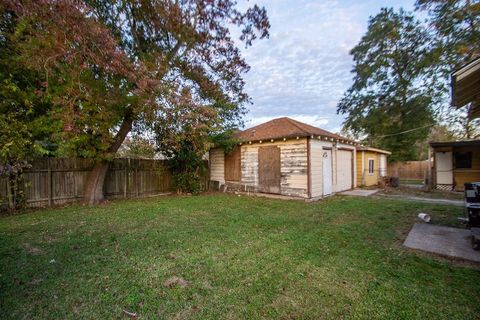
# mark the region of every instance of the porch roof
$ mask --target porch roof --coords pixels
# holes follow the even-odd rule
[[[445,147],[466,147],[471,146],[476,147],[480,147],[480,140],[464,140],[462,141],[440,142],[431,142],[429,143],[432,148]]]
[[[452,73],[451,78],[452,100],[452,104],[456,109],[461,108],[467,104],[472,103],[467,115],[472,119],[480,117],[480,56]]]

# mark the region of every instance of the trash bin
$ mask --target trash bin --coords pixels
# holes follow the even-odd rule
[[[464,188],[465,200],[467,204],[476,204],[480,205],[480,182],[469,182],[464,184]]]
[[[476,250],[480,250],[480,182],[470,182],[464,184],[464,193],[465,197],[466,207],[468,222],[468,228],[470,228],[472,236],[472,247]]]
[[[466,207],[467,211],[468,221],[468,226],[471,228],[480,228],[480,202],[479,204],[471,203],[467,203]]]

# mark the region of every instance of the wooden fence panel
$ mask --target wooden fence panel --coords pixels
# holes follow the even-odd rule
[[[28,206],[41,207],[78,201],[83,199],[85,185],[88,175],[94,164],[91,159],[69,158],[43,158],[31,162],[32,167],[25,171],[25,193]],[[114,159],[109,166],[104,187],[104,193],[107,198],[124,198],[143,197],[173,191],[172,177],[167,167],[164,160],[142,159]],[[0,206],[7,204],[7,178],[0,178]],[[207,176],[204,181],[209,181]]]
[[[389,175],[399,177],[400,179],[404,179],[421,180],[425,179],[428,171],[429,162],[427,159],[423,161],[413,161],[390,163],[388,165],[388,171]]]

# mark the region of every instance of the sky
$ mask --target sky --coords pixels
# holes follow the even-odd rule
[[[413,10],[414,0],[296,0],[249,0],[247,5],[257,4],[266,8],[271,25],[270,38],[254,42],[253,46],[243,50],[244,57],[251,67],[250,71],[245,75],[246,91],[253,100],[253,104],[246,107],[248,111],[244,119],[247,128],[275,118],[286,116],[334,132],[339,132],[342,126],[343,117],[336,114],[336,106],[343,94],[352,83],[352,70],[353,62],[349,52],[359,41],[366,31],[369,17],[378,13],[381,7],[392,7]]]

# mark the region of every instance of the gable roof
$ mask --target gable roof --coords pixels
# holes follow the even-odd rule
[[[388,155],[391,155],[391,152],[384,150],[371,147],[365,146],[359,146],[358,148],[357,146],[357,151],[368,151],[380,153]]]
[[[302,137],[319,136],[331,138],[338,140],[343,140],[351,142],[355,142],[352,140],[319,128],[297,121],[287,117],[284,117],[275,119],[237,133],[234,136],[242,142],[267,140],[272,139],[291,138]]]

